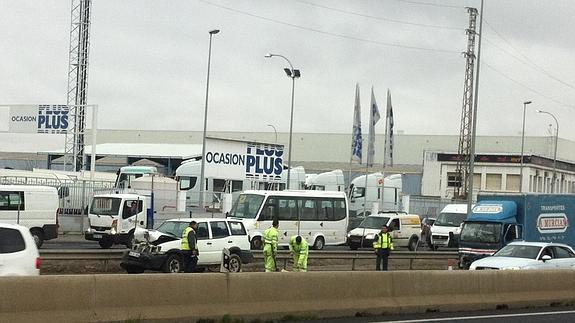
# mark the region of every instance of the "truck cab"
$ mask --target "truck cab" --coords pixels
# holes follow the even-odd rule
[[[90,204],[88,215],[89,227],[85,234],[85,240],[98,241],[101,248],[109,248],[116,244],[123,244],[130,248],[135,228],[138,227],[146,228],[147,224],[148,202],[148,198],[144,196],[136,194],[102,194],[94,196]]]
[[[476,260],[493,254],[502,247],[515,240],[522,238],[522,227],[517,218],[518,204],[513,201],[492,200],[479,202],[472,210],[467,219],[463,224],[460,236],[459,245],[459,259],[461,268],[468,268],[471,263]]]

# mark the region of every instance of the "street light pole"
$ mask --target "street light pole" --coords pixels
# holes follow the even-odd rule
[[[533,102],[531,101],[525,101],[523,104],[523,117],[522,130],[521,151],[521,156],[520,177],[520,192],[523,192],[523,168],[524,160],[523,162],[524,156],[524,147],[525,127],[525,123],[526,105],[530,104]]]
[[[277,145],[277,130],[275,126],[271,124],[269,124],[266,126],[272,127],[274,131],[275,135],[275,142]]]
[[[553,180],[552,187],[552,193],[555,193],[556,172],[556,164],[557,148],[558,138],[559,124],[557,118],[551,113],[546,111],[540,110],[535,110],[539,113],[547,114],[551,116],[555,121],[556,125],[555,146],[554,148],[553,167],[553,173],[552,182]]]
[[[269,54],[269,53],[265,55],[266,58],[270,58],[275,56],[283,58],[289,64],[290,68],[283,68],[288,77],[292,79],[291,104],[290,121],[289,140],[288,155],[288,167],[287,184],[286,186],[289,191],[290,187],[291,164],[292,150],[292,145],[293,123],[294,97],[295,87],[295,79],[301,76],[300,70],[294,68],[292,64],[288,58],[282,55],[276,54]]]
[[[211,51],[212,36],[220,32],[217,28],[209,31],[209,47],[208,56],[207,79],[206,86],[205,105],[203,131],[202,148],[201,165],[200,182],[199,180],[200,189],[199,204],[200,208],[204,209],[204,205],[205,169],[206,142],[207,123],[208,107],[209,82],[210,78]]]

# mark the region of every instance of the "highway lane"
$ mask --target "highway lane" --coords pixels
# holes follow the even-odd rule
[[[436,322],[451,322],[482,323],[486,322],[493,323],[530,323],[565,322],[575,322],[575,305],[568,307],[551,307],[523,309],[463,312],[441,313],[436,312],[430,313],[394,315],[358,317],[352,317],[336,319],[312,320],[306,320],[305,323],[377,323],[381,322],[392,323],[413,323]]]

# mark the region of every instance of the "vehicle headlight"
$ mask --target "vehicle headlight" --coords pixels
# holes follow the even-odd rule
[[[352,236],[351,235],[349,232],[347,235],[348,238]]]
[[[502,270],[520,270],[521,268],[522,267],[514,266],[512,267],[506,267],[500,269]]]
[[[113,235],[117,233],[116,230],[115,226],[114,228],[113,226],[110,231],[111,234]]]

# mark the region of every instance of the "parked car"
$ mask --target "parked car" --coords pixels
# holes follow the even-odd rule
[[[251,262],[253,258],[250,248],[249,236],[242,222],[238,220],[217,218],[196,219],[184,218],[167,220],[155,230],[149,230],[137,228],[134,234],[135,241],[130,249],[124,255],[121,265],[128,273],[141,273],[147,270],[162,271],[168,273],[183,272],[183,263],[181,249],[181,237],[183,232],[192,220],[198,222],[197,239],[199,253],[197,265],[199,269],[221,264],[222,250],[226,247],[230,252],[230,259],[229,263],[230,271],[235,272],[241,271],[242,265]]]
[[[566,269],[571,268],[575,269],[575,251],[568,245],[556,243],[528,242],[512,242],[495,253],[494,255],[474,261],[469,268],[471,270],[481,270],[528,269]]]
[[[417,247],[420,240],[421,224],[419,216],[402,212],[383,212],[376,215],[369,215],[362,221],[358,227],[350,231],[347,235],[347,244],[351,250],[356,250],[361,247],[366,247],[371,248],[376,234],[380,232],[383,225],[388,225],[393,238],[394,247],[408,247],[409,250],[414,251]]]
[[[37,276],[40,272],[41,259],[33,237],[28,228],[20,225],[6,224],[0,223],[0,276]]]

